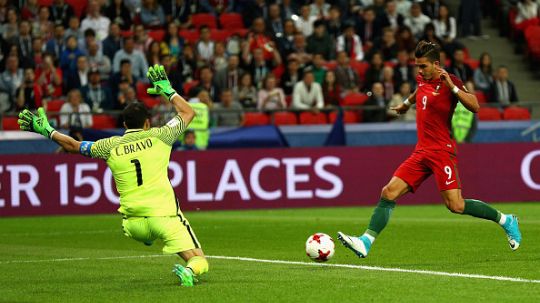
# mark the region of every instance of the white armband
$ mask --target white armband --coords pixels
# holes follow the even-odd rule
[[[459,90],[460,91],[458,87],[456,86],[455,85],[452,89],[452,91],[454,94],[458,94]]]
[[[405,105],[410,107],[411,105],[410,101],[407,99],[406,98],[403,102],[404,105],[405,103]]]

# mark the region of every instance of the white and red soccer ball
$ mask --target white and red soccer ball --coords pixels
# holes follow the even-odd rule
[[[323,262],[327,261],[333,257],[335,251],[335,247],[333,239],[329,235],[322,233],[315,233],[308,238],[306,242],[306,252],[307,256],[311,258],[314,261],[319,262]]]

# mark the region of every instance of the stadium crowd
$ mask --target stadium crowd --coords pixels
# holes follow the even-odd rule
[[[59,126],[65,128],[122,126],[102,113],[121,109],[131,102],[142,101],[155,112],[152,122],[159,124],[169,119],[170,104],[148,96],[146,73],[149,65],[164,64],[174,89],[194,102],[204,103],[212,112],[211,125],[224,126],[258,124],[266,112],[284,111],[281,116],[272,115],[274,124],[329,123],[337,116],[324,110],[338,106],[368,106],[361,110],[348,107],[344,116],[346,122],[380,122],[394,120],[415,120],[414,110],[398,118],[388,107],[398,104],[415,89],[414,49],[418,40],[427,40],[442,45],[441,64],[475,89],[481,103],[497,103],[504,107],[518,101],[518,95],[505,66],[493,68],[490,55],[486,52],[477,60],[470,57],[459,37],[483,38],[479,22],[479,0],[462,1],[459,22],[444,1],[436,0],[415,1],[401,0],[268,1],[262,0],[164,0],[93,0],[87,1],[39,0],[0,1],[0,114],[44,106],[49,113],[60,112]],[[520,21],[538,13],[536,2],[527,0],[520,4]]]

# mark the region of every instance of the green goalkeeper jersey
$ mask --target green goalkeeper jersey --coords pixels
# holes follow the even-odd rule
[[[176,201],[173,189],[168,178],[168,167],[172,145],[184,130],[186,126],[180,116],[176,116],[163,127],[146,130],[140,129],[128,129],[123,136],[116,136],[96,141],[87,147],[90,157],[104,159],[111,170],[120,196],[120,207],[118,211],[127,216],[176,216],[179,210]]]

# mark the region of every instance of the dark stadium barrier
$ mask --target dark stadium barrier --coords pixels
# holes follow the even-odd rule
[[[172,154],[169,169],[171,182],[184,210],[250,209],[255,208],[347,206],[374,205],[378,200],[381,187],[387,182],[398,165],[409,156],[414,146],[388,146],[383,147],[304,148],[288,149],[227,150],[196,152],[176,152]],[[75,155],[20,155],[16,156],[0,156],[0,216],[67,214],[113,213],[119,205],[111,174],[103,161],[90,159]],[[510,144],[477,144],[460,146],[458,157],[464,196],[491,202],[540,201],[540,145],[531,143]],[[430,177],[415,194],[409,195],[400,200],[400,204],[442,203],[436,188],[434,180]]]

